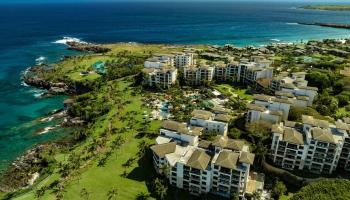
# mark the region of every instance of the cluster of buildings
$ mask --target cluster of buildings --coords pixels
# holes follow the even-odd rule
[[[192,65],[196,62],[192,53],[179,53],[172,55],[156,55],[153,57],[146,60],[144,64],[143,74],[144,78],[144,83],[150,87],[169,88],[176,83],[177,78],[178,74],[178,69],[184,66]]]
[[[191,85],[195,86],[206,85],[214,80],[218,81],[235,82],[239,82],[253,84],[258,84],[263,80],[271,80],[273,76],[273,68],[271,67],[272,61],[267,59],[263,56],[250,56],[252,57],[242,59],[238,62],[231,59],[226,63],[221,61],[217,62],[213,62],[209,64],[205,62],[199,62],[197,63],[192,53],[180,53],[173,55],[158,55],[145,61],[144,66],[144,80],[145,84],[152,87],[157,86],[164,88],[168,88],[175,84],[179,69],[183,74],[183,78],[187,85]]]
[[[227,129],[230,116],[226,114],[215,114],[207,111],[199,110],[195,110],[189,123],[183,123],[172,121],[163,121],[160,131],[160,135],[156,140],[156,144],[152,146],[154,167],[158,173],[163,174],[168,178],[171,185],[188,191],[196,195],[212,193],[226,197],[230,197],[234,193],[241,195],[263,189],[263,176],[252,172],[250,169],[253,164],[255,155],[249,152],[249,148],[242,140],[232,140],[227,137]],[[217,133],[214,141],[200,140],[199,136],[210,133]]]
[[[271,156],[274,163],[283,168],[291,170],[307,170],[313,173],[322,174],[332,174],[337,168],[339,169],[350,170],[350,119],[348,118],[336,121],[335,124],[330,123],[327,121],[316,119],[311,116],[302,116],[302,123],[286,121],[273,125],[272,132]]]
[[[270,90],[275,92],[275,96],[261,95],[254,95],[254,101],[248,105],[247,122],[250,123],[255,122],[260,120],[267,121],[271,122],[273,124],[277,124],[288,119],[289,114],[291,107],[306,108],[312,106],[315,98],[318,94],[318,88],[312,87],[307,87],[308,83],[305,79],[305,72],[300,72],[296,73],[292,73],[290,77],[288,74],[282,74],[279,76],[272,79],[270,83]]]

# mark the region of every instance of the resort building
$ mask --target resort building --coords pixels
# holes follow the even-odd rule
[[[270,62],[249,62],[248,59],[241,59],[241,62],[239,63],[238,70],[239,73],[238,80],[239,81],[243,83],[254,84],[252,85],[257,84],[259,80],[268,79],[272,79],[273,75],[273,69],[274,68],[270,67]]]
[[[321,174],[320,173],[330,174],[334,172],[338,165],[341,155],[343,155],[342,163],[342,167],[347,168],[348,158],[347,150],[344,150],[344,144],[348,136],[348,132],[344,128],[345,123],[339,122],[335,125],[323,120],[315,119],[310,116],[302,116],[302,123],[288,122],[273,125],[272,131],[273,135],[271,148],[272,154],[272,159],[275,164],[289,170],[295,169],[302,170],[307,170],[313,173]]]
[[[176,68],[180,68],[186,66],[191,66],[196,65],[196,62],[194,58],[194,54],[190,53],[179,53],[174,56],[174,65]]]
[[[226,114],[215,114],[211,112],[203,110],[195,110],[191,113],[192,117],[189,123],[193,126],[203,127],[204,129],[204,133],[216,133],[221,135],[226,136],[228,131],[228,124],[231,119],[230,115]]]
[[[223,62],[217,62],[213,63],[213,65],[215,69],[214,77],[216,81],[226,82],[237,82],[239,77],[239,63],[235,61],[231,61],[230,63],[226,64]]]
[[[191,131],[186,125],[175,122],[171,122],[167,121],[162,124],[161,134],[156,140],[156,145],[152,146],[154,167],[158,173],[166,175],[171,185],[188,191],[192,194],[197,195],[211,193],[225,197],[229,197],[234,193],[244,197],[247,191],[252,192],[263,190],[263,179],[257,179],[257,174],[251,172],[250,168],[254,161],[255,155],[249,152],[249,148],[243,141],[230,139],[225,136],[217,136],[214,141],[196,140],[201,133],[200,130]]]
[[[270,83],[269,88],[273,91],[279,91],[285,93],[289,93],[300,99],[306,99],[307,97],[308,101],[307,106],[312,106],[314,100],[318,93],[318,88],[312,87],[308,87],[308,82],[305,78],[306,73],[304,72],[298,72],[296,73],[292,73],[292,75],[288,77],[288,73],[283,73],[278,76],[273,78]]]
[[[277,98],[277,97],[265,95],[254,95],[254,102],[248,105],[248,112],[246,118],[247,123],[252,123],[258,121],[266,121],[270,122],[274,124],[279,123],[288,119],[290,108],[292,104],[292,102],[288,99]]]
[[[203,64],[201,64],[197,66],[194,65],[190,66],[185,66],[183,67],[184,73],[184,78],[185,82],[189,85],[196,85],[194,86],[202,85],[206,85],[210,83],[213,79],[214,75],[214,67],[201,63]]]
[[[144,67],[147,68],[157,68],[170,67],[174,67],[175,64],[174,57],[173,55],[157,55],[153,57],[148,59],[144,62]]]
[[[143,78],[144,84],[148,86],[149,87],[157,87],[165,89],[167,89],[169,88],[176,83],[177,77],[177,69],[175,68],[170,68],[164,67],[162,68],[145,68],[142,70],[143,74]]]

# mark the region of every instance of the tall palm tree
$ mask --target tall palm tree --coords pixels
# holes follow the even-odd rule
[[[116,200],[118,195],[118,190],[116,188],[112,188],[111,190],[107,192],[107,199],[110,200]]]
[[[87,190],[88,189],[84,188],[80,191],[80,195],[82,199],[89,200],[90,194]]]

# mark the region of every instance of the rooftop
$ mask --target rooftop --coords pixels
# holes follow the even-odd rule
[[[311,129],[312,138],[319,141],[328,143],[332,143],[334,144],[336,143],[334,138],[330,130],[328,129],[323,129],[316,127]]]
[[[200,119],[208,120],[211,119],[211,118],[213,115],[214,114],[208,111],[202,110],[195,110],[191,113],[192,117]]]
[[[211,159],[211,156],[207,154],[204,150],[198,149],[196,149],[192,154],[188,161],[187,162],[186,166],[197,169],[201,170],[205,170],[207,167]]]
[[[236,165],[239,158],[239,153],[237,153],[230,151],[221,151],[215,162],[215,165],[223,167],[230,169],[236,169]]]
[[[158,157],[163,158],[168,154],[175,152],[176,146],[176,142],[169,142],[171,143],[167,143],[155,145],[151,146],[151,149]]]

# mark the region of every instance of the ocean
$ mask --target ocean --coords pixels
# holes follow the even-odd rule
[[[0,11],[0,169],[4,169],[13,160],[35,144],[63,137],[67,132],[51,130],[47,127],[53,126],[53,122],[44,123],[35,119],[45,115],[49,112],[63,107],[62,101],[65,97],[61,96],[52,98],[39,98],[44,91],[27,86],[20,80],[21,73],[30,66],[40,62],[49,63],[57,62],[65,55],[72,55],[77,53],[67,51],[62,38],[67,37],[77,38],[84,41],[102,43],[123,42],[195,44],[214,44],[218,45],[231,44],[238,46],[253,45],[262,45],[274,42],[298,42],[313,39],[350,37],[350,30],[298,25],[297,22],[317,22],[350,23],[350,12],[344,11],[322,11],[298,9],[301,3],[253,2],[203,2],[191,3],[187,2],[175,3],[138,3],[88,3],[76,4],[72,3],[56,4],[0,4]],[[44,128],[48,128],[41,134],[35,134]]]

